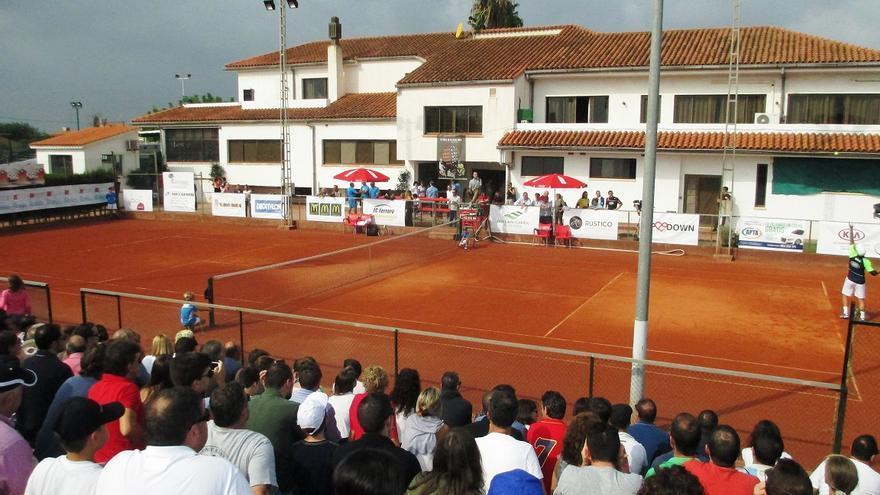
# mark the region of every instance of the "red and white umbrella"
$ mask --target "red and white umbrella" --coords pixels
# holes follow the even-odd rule
[[[541,188],[560,189],[572,188],[573,189],[586,187],[587,184],[575,178],[561,174],[548,174],[542,176],[536,177],[523,183],[524,186],[529,187]]]
[[[335,179],[351,182],[387,182],[390,180],[388,176],[374,170],[366,168],[355,168],[340,173],[334,176]]]

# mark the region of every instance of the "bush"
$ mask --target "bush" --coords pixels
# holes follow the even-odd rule
[[[58,186],[67,185],[115,182],[116,178],[111,169],[100,169],[78,174],[69,175],[46,173],[45,182],[45,186]]]
[[[409,170],[405,170],[401,171],[398,177],[396,188],[397,191],[401,193],[409,189],[411,176]]]

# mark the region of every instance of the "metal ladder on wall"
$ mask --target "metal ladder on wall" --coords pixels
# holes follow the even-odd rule
[[[741,35],[741,0],[732,0],[733,13],[730,33],[728,59],[728,87],[725,102],[725,122],[722,140],[722,174],[721,187],[726,186],[731,193],[733,189],[734,173],[737,147],[738,100]],[[719,216],[717,220],[716,254],[731,255],[732,227],[731,217],[726,220],[727,230],[726,249],[722,242],[723,230],[721,226],[721,206],[719,202]],[[721,190],[719,190],[719,199],[721,196]]]
[[[286,10],[284,3],[279,5],[280,25],[280,48],[279,52],[280,82],[281,86],[280,95],[281,100],[280,105],[279,123],[281,130],[281,192],[285,199],[285,219],[289,227],[292,223],[292,209],[293,183],[290,156],[290,132],[288,118],[288,107],[289,85],[286,73]]]

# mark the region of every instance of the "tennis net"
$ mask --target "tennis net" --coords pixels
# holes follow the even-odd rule
[[[300,307],[303,302],[319,296],[325,297],[328,291],[339,289],[350,290],[380,278],[398,273],[403,269],[426,264],[456,249],[456,245],[446,233],[458,222],[449,222],[406,234],[391,236],[375,242],[315,255],[213,276],[209,278],[207,295],[209,300],[217,304],[232,304],[259,309],[289,311]]]

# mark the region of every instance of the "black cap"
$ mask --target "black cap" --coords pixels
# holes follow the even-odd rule
[[[105,424],[119,419],[124,413],[124,408],[120,402],[112,402],[102,405],[91,399],[84,397],[73,397],[62,403],[60,413],[54,428],[55,432],[59,435],[63,443],[71,444],[88,436]]]
[[[37,383],[37,375],[31,370],[22,368],[18,359],[15,356],[3,355],[0,358],[0,392],[7,392],[19,386],[23,386],[30,387]]]

